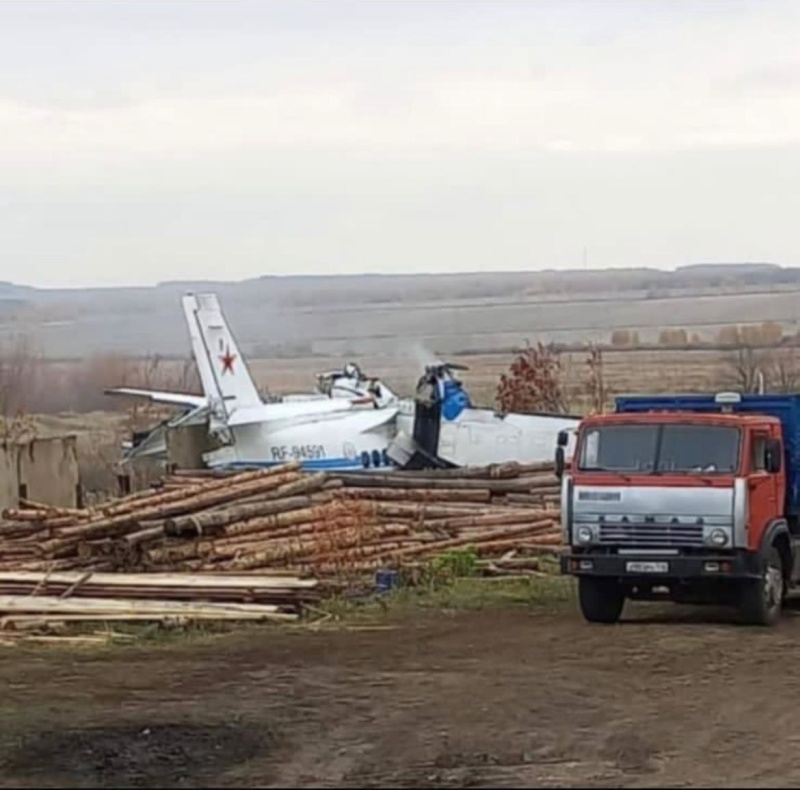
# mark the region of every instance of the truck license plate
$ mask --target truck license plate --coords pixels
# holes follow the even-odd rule
[[[626,563],[626,571],[632,573],[666,573],[669,569],[669,563],[664,562],[630,561]]]

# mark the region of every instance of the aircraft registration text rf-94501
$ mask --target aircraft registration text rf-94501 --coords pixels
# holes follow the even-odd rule
[[[322,459],[326,457],[324,446],[320,444],[315,444],[311,445],[292,445],[272,446],[271,451],[272,459],[277,461],[296,460],[313,460]]]

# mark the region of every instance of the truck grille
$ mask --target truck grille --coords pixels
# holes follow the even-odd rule
[[[600,543],[627,546],[675,547],[684,546],[704,546],[702,525],[686,524],[666,524],[606,523],[600,525]]]

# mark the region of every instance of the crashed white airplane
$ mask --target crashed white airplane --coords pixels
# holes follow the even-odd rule
[[[463,387],[451,373],[457,367],[441,363],[427,368],[418,386],[417,399],[400,400],[391,389],[377,379],[368,378],[351,362],[343,372],[330,372],[319,375],[317,393],[286,396],[278,403],[263,403],[214,294],[184,296],[182,301],[194,355],[204,392],[204,396],[121,387],[105,391],[110,394],[141,397],[160,404],[184,408],[184,413],[145,434],[138,434],[127,448],[124,461],[143,456],[164,457],[166,450],[164,439],[167,430],[183,425],[205,424],[221,447],[204,455],[204,463],[213,469],[261,466],[297,460],[310,469],[379,469],[391,466],[414,468],[478,465],[514,460],[525,464],[552,460],[558,434],[561,430],[575,431],[579,418],[556,415],[501,415],[489,410],[473,408]]]
[[[201,396],[127,388],[107,390],[109,394],[143,397],[157,403],[184,407],[187,413],[169,423],[169,427],[206,422],[211,434],[222,446],[205,454],[203,460],[209,468],[230,468],[269,465],[295,460],[315,469],[361,469],[367,464],[385,466],[390,463],[385,451],[393,435],[398,406],[373,407],[379,403],[376,395],[313,398],[273,403],[263,402],[226,322],[215,295],[186,295],[182,301],[195,359],[205,396]],[[129,455],[142,455],[134,449]],[[159,440],[154,437],[151,444],[157,445]]]

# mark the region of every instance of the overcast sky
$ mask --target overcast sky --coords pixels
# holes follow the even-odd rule
[[[360,0],[252,0],[50,0],[0,0],[0,279],[39,285],[140,284],[187,278],[239,279],[263,274],[456,271],[677,265],[713,261],[768,261],[800,266],[800,2],[796,0]]]

